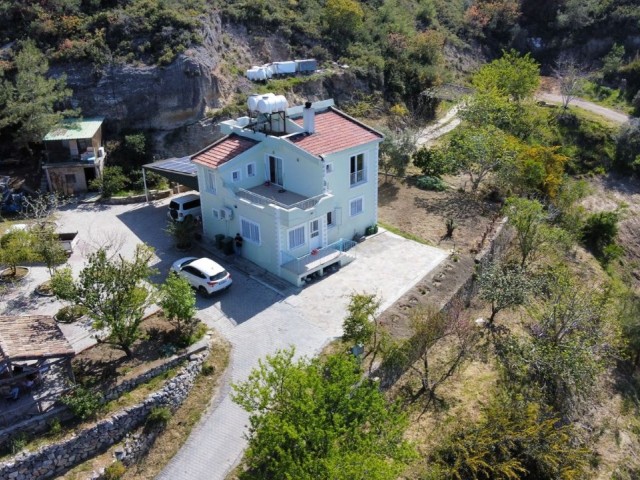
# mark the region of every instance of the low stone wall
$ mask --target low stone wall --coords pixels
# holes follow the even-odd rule
[[[507,225],[508,218],[504,217],[499,222],[492,236],[489,240],[487,244],[475,257],[476,271],[470,274],[466,281],[460,286],[442,306],[442,311],[448,312],[453,306],[461,302],[465,305],[469,305],[470,300],[477,292],[476,276],[483,267],[497,259],[501,259],[508,249],[514,237],[514,230]]]
[[[129,204],[145,202],[147,197],[143,194],[139,195],[132,195],[125,197],[111,197],[106,199],[102,199],[101,202],[106,204],[115,205]],[[149,200],[156,200],[166,198],[172,196],[172,192],[171,188],[166,190],[157,191],[155,190],[149,191]]]
[[[44,446],[34,452],[19,454],[8,462],[0,463],[0,480],[40,480],[52,478],[80,463],[101,453],[114,444],[120,441],[132,430],[142,425],[153,408],[160,407],[168,407],[174,412],[187,397],[201,369],[210,347],[206,347],[205,351],[190,355],[188,362],[175,377],[168,382],[162,389],[148,396],[143,402],[123,410],[89,428],[77,433],[72,437],[55,444]]]

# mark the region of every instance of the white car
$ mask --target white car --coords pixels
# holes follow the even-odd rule
[[[204,295],[209,295],[215,292],[227,289],[231,286],[232,282],[231,275],[224,268],[214,261],[208,258],[185,257],[174,262],[170,270],[185,278],[198,292]]]

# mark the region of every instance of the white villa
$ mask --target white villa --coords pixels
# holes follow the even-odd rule
[[[249,116],[223,122],[219,126],[226,136],[193,156],[192,161],[197,165],[201,199],[204,235],[212,240],[217,235],[234,236],[239,232],[244,239],[242,256],[296,285],[302,285],[307,276],[317,273],[322,275],[326,268],[346,264],[353,258],[348,251],[354,244],[353,239],[362,236],[366,229],[377,222],[377,194],[378,148],[383,135],[333,107],[333,99],[288,109],[285,97],[268,94],[249,98]]]

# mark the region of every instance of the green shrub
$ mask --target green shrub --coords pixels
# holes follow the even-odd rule
[[[65,323],[71,323],[77,320],[87,313],[87,309],[80,305],[69,305],[63,307],[59,309],[55,317],[58,322]]]
[[[591,215],[587,218],[582,230],[582,238],[586,246],[597,256],[601,256],[605,253],[605,248],[614,244],[618,231],[619,212],[599,212]],[[611,249],[609,253],[614,253]]]
[[[98,189],[101,193],[102,197],[108,198],[123,190],[127,185],[129,181],[127,177],[124,174],[121,167],[117,166],[106,166],[103,171],[102,176],[91,181],[89,187],[93,189]]]
[[[210,376],[214,374],[216,370],[215,366],[210,364],[211,363],[204,363],[201,369],[201,373],[206,376]]]
[[[29,440],[28,435],[24,432],[20,432],[10,440],[10,444],[11,454],[14,455],[20,453],[26,446]]]
[[[421,189],[426,190],[441,192],[447,190],[448,188],[447,184],[440,179],[436,177],[426,176],[421,176],[416,181],[416,186]]]
[[[59,418],[55,417],[49,421],[49,434],[53,436],[55,436],[59,435],[62,431],[62,426]]]
[[[102,406],[102,397],[96,392],[81,386],[79,386],[73,391],[62,398],[61,402],[69,408],[75,416],[82,420],[93,417],[97,414]]]
[[[165,426],[171,418],[172,414],[171,410],[167,407],[153,407],[150,412],[148,416],[146,421],[147,425],[156,426]]]
[[[126,472],[126,468],[121,461],[117,461],[105,468],[104,474],[104,480],[120,480]]]

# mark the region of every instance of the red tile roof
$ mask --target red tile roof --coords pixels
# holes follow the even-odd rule
[[[380,134],[333,108],[323,112],[315,113],[315,132],[311,135],[303,134],[288,138],[292,143],[314,155],[329,154],[360,145],[382,138]],[[299,125],[303,126],[303,118],[293,120]]]
[[[193,156],[192,161],[205,166],[214,168],[219,166],[238,156],[258,143],[257,141],[239,136],[234,133],[219,140]]]
[[[51,316],[0,316],[0,361],[16,361],[30,359],[55,358],[74,355],[74,351],[55,321]]]

